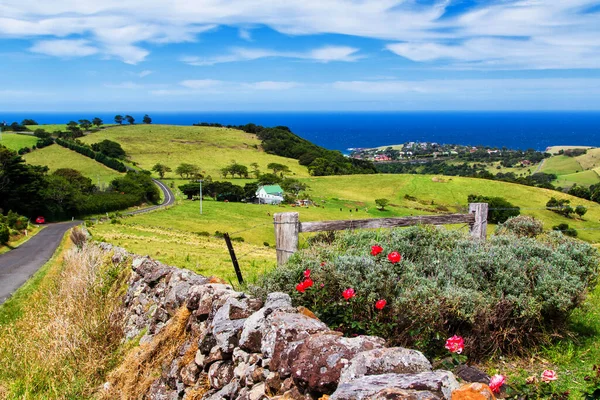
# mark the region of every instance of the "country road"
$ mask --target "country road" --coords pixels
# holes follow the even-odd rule
[[[72,227],[82,222],[80,221],[68,222],[50,224],[36,235],[20,246],[6,253],[0,255],[0,305],[3,303],[40,268],[50,259],[56,250],[66,232]],[[175,197],[172,191],[163,183],[153,178],[156,185],[160,188],[163,193],[164,199],[162,204],[126,213],[124,214],[131,215],[139,214],[151,211],[174,204]]]
[[[20,246],[6,253],[0,255],[0,304],[4,303],[9,296],[24,283],[43,265],[51,258],[62,239],[66,231],[80,223],[80,221],[68,222],[50,224],[36,235]]]

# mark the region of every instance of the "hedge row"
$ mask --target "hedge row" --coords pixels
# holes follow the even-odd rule
[[[56,143],[71,150],[78,152],[78,153],[93,159],[98,162],[106,166],[119,172],[127,172],[127,167],[121,162],[112,158],[108,157],[100,152],[96,152],[90,148],[85,146],[80,145],[72,141],[65,140],[56,138]]]

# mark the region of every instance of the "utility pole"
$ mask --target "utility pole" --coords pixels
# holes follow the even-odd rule
[[[202,180],[199,180],[200,198],[200,215],[204,214],[203,213],[203,209],[202,198],[203,198],[202,193]]]

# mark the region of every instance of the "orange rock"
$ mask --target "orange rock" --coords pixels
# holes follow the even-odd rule
[[[472,383],[463,386],[459,389],[455,390],[452,394],[452,400],[495,400],[495,397],[489,386],[481,383]]]
[[[227,282],[221,278],[214,276],[212,276],[208,278],[210,283],[227,284]]]
[[[303,306],[300,306],[297,308],[299,313],[304,315],[310,318],[317,319],[318,321],[318,319],[314,313],[307,308]]]

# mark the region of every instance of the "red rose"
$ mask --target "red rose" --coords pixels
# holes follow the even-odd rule
[[[388,254],[388,260],[392,263],[394,264],[400,262],[402,258],[402,256],[396,251],[395,251]]]
[[[345,300],[348,300],[354,297],[355,297],[355,293],[354,289],[350,288],[348,288],[342,292],[342,296],[343,296]]]
[[[506,381],[506,377],[502,375],[495,375],[490,378],[490,381],[489,386],[493,393],[498,393],[500,392],[500,388],[504,385]]]
[[[301,293],[304,293],[306,289],[305,284],[304,286],[304,282],[300,283],[296,285],[296,290]]]
[[[303,284],[305,289],[309,288],[313,286],[313,280],[311,278],[307,278],[301,283]]]
[[[378,245],[375,245],[371,247],[371,254],[372,256],[376,256],[382,252],[383,252],[383,248],[382,247]]]
[[[310,269],[306,269],[303,274],[305,278],[309,278],[311,273],[311,270]]]
[[[379,310],[381,310],[386,306],[387,302],[385,299],[379,299],[375,304],[375,308]]]
[[[453,353],[461,354],[464,348],[464,341],[462,337],[454,335],[454,336],[448,339],[447,340],[445,346],[446,349]]]
[[[320,265],[320,266],[324,266],[327,264],[325,262],[321,262]]]

